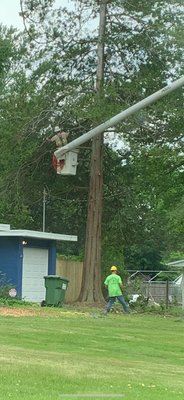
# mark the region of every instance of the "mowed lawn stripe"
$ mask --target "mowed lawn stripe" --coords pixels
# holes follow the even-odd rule
[[[184,396],[184,388],[183,379],[184,365],[183,322],[170,318],[166,319],[162,317],[133,315],[129,316],[112,315],[107,318],[101,318],[100,312],[98,317],[88,316],[59,316],[22,317],[18,318],[10,317],[0,317],[0,339],[1,351],[0,356],[1,390],[1,399],[13,398],[17,399],[59,399],[62,393],[121,393],[125,392],[129,399],[171,400],[180,399]]]

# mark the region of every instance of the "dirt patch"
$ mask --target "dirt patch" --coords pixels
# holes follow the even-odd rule
[[[27,317],[36,316],[63,316],[71,316],[88,315],[88,312],[84,312],[73,310],[67,310],[50,308],[27,308],[9,307],[3,306],[1,307],[0,308],[0,316],[9,316],[20,317],[24,317],[29,316]]]
[[[17,317],[22,316],[34,316],[39,315],[41,310],[34,309],[20,308],[2,307],[0,307],[0,315],[3,316],[13,316]]]

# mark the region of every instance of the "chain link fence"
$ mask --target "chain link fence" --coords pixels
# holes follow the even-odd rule
[[[137,278],[133,279],[129,278],[127,287],[129,296],[132,295],[133,299],[137,300],[138,295],[143,297],[147,302],[161,304],[165,304],[166,306],[173,305],[182,305],[182,289],[181,284],[178,284],[175,282],[167,280],[161,281],[154,281]]]
[[[157,282],[145,282],[143,283],[144,293],[145,297],[159,304],[161,303],[165,303],[166,305],[173,304],[178,304],[178,305],[182,304],[182,295],[181,286],[169,281],[161,281]]]

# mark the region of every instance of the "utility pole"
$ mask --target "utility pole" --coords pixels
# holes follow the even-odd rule
[[[90,183],[89,187],[88,210],[86,230],[85,249],[81,290],[79,297],[79,301],[91,303],[104,301],[101,286],[101,235],[102,213],[103,187],[103,132],[92,139],[92,148],[90,172]],[[96,85],[97,94],[95,95],[100,106],[101,99],[103,95],[104,67],[104,46],[106,22],[107,0],[101,0],[100,7],[100,12],[99,31],[97,51],[97,62]]]
[[[42,231],[45,232],[45,228],[46,214],[46,198],[47,192],[45,187],[44,185],[43,194],[43,214],[42,218],[43,224]]]

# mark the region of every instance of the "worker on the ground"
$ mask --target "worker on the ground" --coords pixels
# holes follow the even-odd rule
[[[107,289],[108,289],[108,293],[109,297],[105,312],[105,313],[109,313],[116,299],[120,302],[123,307],[124,311],[127,313],[129,313],[129,309],[128,305],[125,300],[123,294],[122,296],[122,291],[123,285],[121,277],[117,274],[117,268],[116,266],[112,266],[111,269],[111,274],[107,276],[104,283]]]

